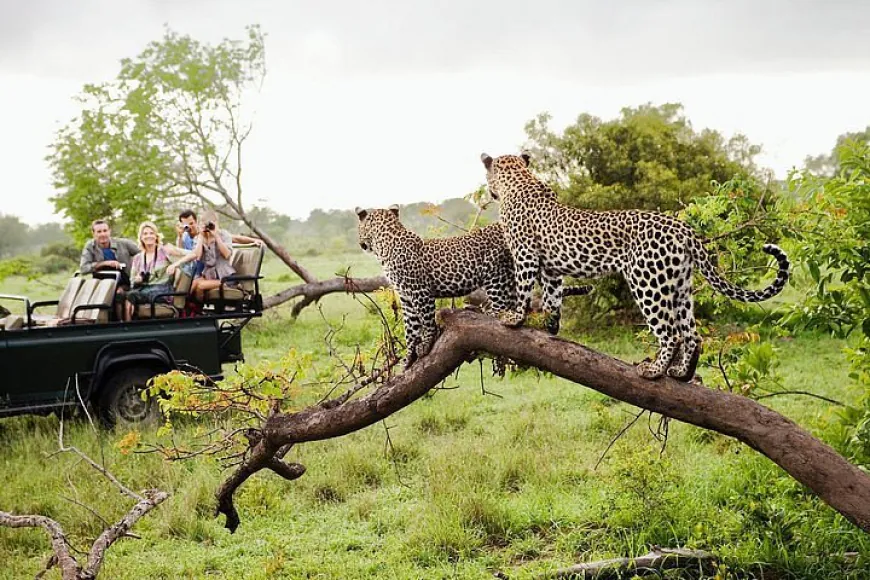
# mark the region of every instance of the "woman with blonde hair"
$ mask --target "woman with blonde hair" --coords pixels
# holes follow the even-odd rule
[[[163,238],[156,225],[149,220],[140,224],[138,231],[138,244],[141,251],[135,255],[132,261],[130,275],[133,287],[126,295],[127,305],[124,320],[131,321],[134,307],[141,304],[150,304],[153,297],[163,294],[168,294],[174,291],[173,283],[176,268],[191,253],[170,244],[163,244]],[[183,258],[170,264],[170,256]],[[167,296],[166,301],[170,300]]]

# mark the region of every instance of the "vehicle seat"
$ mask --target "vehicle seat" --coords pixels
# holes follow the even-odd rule
[[[82,283],[72,302],[69,307],[67,316],[62,318],[56,317],[43,321],[40,325],[49,326],[55,326],[70,323],[72,315],[77,307],[91,303],[91,298],[100,283],[105,280],[93,279],[85,279]],[[93,311],[89,310],[82,310],[77,317],[77,322],[82,321],[90,316]]]
[[[259,287],[257,281],[259,276],[264,255],[264,249],[260,246],[253,244],[234,246],[231,258],[231,264],[235,270],[235,274],[224,279],[221,288],[211,290],[207,292],[205,298],[206,302],[214,302],[221,306],[229,305],[238,307],[242,306],[258,292]],[[225,283],[235,281],[235,285],[229,286]]]
[[[108,322],[110,313],[114,300],[117,283],[117,279],[108,279],[104,278],[99,280],[89,300],[86,304],[106,306],[111,307],[108,309],[101,308],[99,309],[95,308],[81,311],[76,319],[76,324],[80,320],[94,322],[102,324]],[[72,316],[72,311],[69,315]]]
[[[20,315],[10,314],[3,318],[0,318],[0,329],[9,330],[18,330],[24,328],[24,317]]]
[[[162,301],[155,303],[154,310],[154,318],[169,318],[178,317],[185,307],[188,294],[192,285],[192,278],[188,272],[184,269],[179,267],[176,270],[174,278],[173,295],[171,303]],[[151,304],[142,304],[137,307],[135,314],[140,319],[151,318]]]
[[[31,313],[31,321],[38,326],[47,325],[51,321],[70,317],[72,311],[71,307],[85,279],[81,277],[75,276],[68,281],[65,288],[58,301],[54,315]]]

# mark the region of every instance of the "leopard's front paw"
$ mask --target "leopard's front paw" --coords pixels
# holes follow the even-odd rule
[[[651,380],[657,379],[662,377],[664,373],[660,370],[656,369],[654,363],[647,359],[637,364],[636,369],[638,375],[646,379]]]
[[[498,318],[501,323],[506,326],[517,327],[521,325],[524,321],[524,316],[517,312],[513,311],[503,311],[498,314]]]

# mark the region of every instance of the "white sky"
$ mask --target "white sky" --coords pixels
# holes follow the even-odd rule
[[[73,98],[85,83],[112,79],[122,58],[134,56],[163,33],[163,24],[206,41],[243,37],[245,24],[260,23],[267,34],[267,75],[244,161],[248,202],[263,202],[280,212],[303,218],[313,209],[371,207],[461,196],[476,188],[484,179],[479,153],[513,153],[524,143],[523,125],[543,110],[554,114],[553,128],[560,129],[585,111],[609,119],[625,106],[680,101],[696,130],[708,126],[729,136],[740,131],[765,148],[759,161],[782,176],[807,155],[829,151],[838,135],[870,125],[870,3],[858,1],[758,0],[614,0],[609,2],[485,0],[392,0],[300,2],[172,0],[0,0],[0,167],[4,171],[0,210],[33,223],[56,220],[49,198],[54,193],[44,158],[56,130],[78,113]]]

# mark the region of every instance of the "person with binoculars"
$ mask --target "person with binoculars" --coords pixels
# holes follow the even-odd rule
[[[163,294],[169,294],[174,291],[173,284],[175,272],[178,267],[191,259],[192,253],[171,244],[164,244],[161,233],[153,222],[147,221],[140,224],[138,231],[138,243],[140,251],[133,257],[130,272],[133,289],[126,293],[127,303],[125,313],[125,320],[131,320],[135,306],[142,304],[150,304],[153,297]],[[174,263],[170,263],[170,256],[181,258]],[[164,299],[169,302],[169,296]]]

